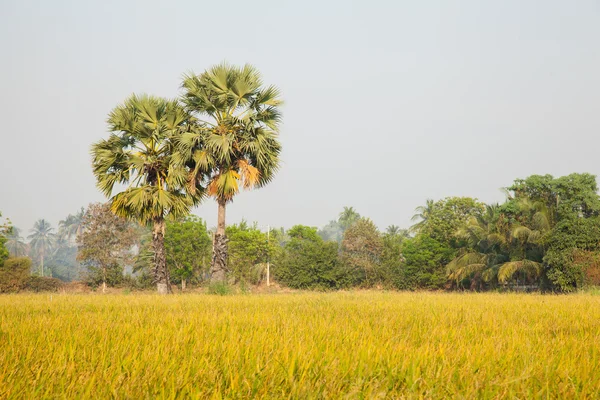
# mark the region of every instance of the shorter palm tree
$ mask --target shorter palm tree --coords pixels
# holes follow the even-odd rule
[[[93,170],[99,188],[110,200],[111,209],[116,215],[136,221],[144,225],[152,227],[152,247],[154,262],[154,277],[159,293],[170,293],[169,271],[166,266],[166,258],[164,240],[166,218],[178,218],[188,215],[192,207],[199,203],[204,192],[198,188],[192,195],[185,189],[191,172],[184,164],[173,162],[174,149],[174,138],[188,129],[190,117],[178,102],[145,95],[139,96],[133,95],[122,105],[117,106],[109,115],[108,123],[112,133],[108,139],[99,141],[92,146]],[[126,185],[121,192],[114,194],[113,189],[116,184]]]
[[[40,263],[40,272],[41,276],[44,276],[44,257],[52,251],[56,237],[54,230],[48,221],[44,219],[41,219],[36,221],[30,235],[28,237],[30,240],[30,247],[33,256],[39,259]]]
[[[75,214],[70,214],[63,220],[59,221],[59,236],[64,237],[69,240],[75,239],[81,232],[82,226],[82,222],[85,212],[83,207]]]
[[[7,240],[5,246],[8,250],[10,255],[14,257],[18,257],[25,256],[27,253],[28,247],[24,240],[20,235],[20,229],[13,226],[12,228],[11,226],[7,235]]]
[[[352,207],[348,207],[344,206],[343,210],[339,215],[338,222],[344,231],[351,227],[355,223],[361,218],[360,214]]]
[[[427,199],[425,206],[420,206],[415,209],[416,214],[412,215],[411,221],[419,221],[410,227],[409,231],[413,233],[418,232],[426,225],[435,208],[435,203],[433,199]]]

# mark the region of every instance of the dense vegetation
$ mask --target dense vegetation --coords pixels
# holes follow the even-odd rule
[[[225,233],[228,239],[227,278],[229,283],[242,286],[264,284],[268,265],[273,281],[290,288],[327,290],[356,287],[363,288],[473,290],[481,291],[503,289],[569,291],[600,284],[600,200],[595,177],[589,174],[572,174],[561,178],[536,175],[515,181],[506,191],[507,197],[505,203],[486,205],[474,199],[453,197],[428,202],[416,210],[414,225],[406,230],[391,225],[382,233],[371,220],[360,215],[351,207],[344,208],[337,219],[331,221],[321,229],[300,225],[287,229],[273,228],[268,232],[245,222],[228,226]],[[113,215],[109,205],[91,204],[88,208],[65,218],[57,231],[45,220],[37,221],[31,231],[29,244],[21,238],[19,229],[6,225],[3,230],[0,254],[1,258],[29,256],[33,261],[33,275],[54,277],[64,281],[81,279],[93,286],[128,286],[142,289],[152,285],[154,267],[152,229]],[[170,283],[185,287],[207,284],[211,276],[211,244],[214,233],[199,217],[183,216],[178,219],[166,221],[164,243]]]
[[[553,296],[485,293],[474,296],[440,293],[341,292],[240,296],[198,296],[114,295],[108,296],[62,295],[26,295],[0,296],[0,317],[2,332],[0,343],[0,398],[367,398],[467,398],[471,399],[520,398],[597,398],[600,388],[600,297],[587,295]]]

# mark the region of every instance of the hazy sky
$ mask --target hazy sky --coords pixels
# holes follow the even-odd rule
[[[405,1],[136,1],[54,1],[0,0],[0,211],[26,232],[39,217],[49,219],[53,224],[91,202],[103,201],[91,172],[89,150],[92,143],[107,136],[106,113],[132,93],[145,92],[168,97],[178,96],[182,73],[199,72],[220,61],[254,64],[263,74],[265,83],[279,85],[285,102],[282,132],[283,168],[269,187],[240,195],[228,209],[228,223],[245,220],[286,227],[299,223],[321,227],[336,216],[345,205],[352,206],[383,228],[390,224],[408,227],[413,210],[428,198],[472,196],[487,202],[504,200],[499,188],[510,184],[514,178],[547,173],[558,176],[574,172],[600,173],[600,4],[599,0]],[[215,226],[217,205],[210,199],[194,211]]]

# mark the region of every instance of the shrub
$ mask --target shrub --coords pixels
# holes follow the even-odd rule
[[[15,258],[10,258],[5,261],[3,265],[0,265],[0,292],[17,292],[24,289],[27,281],[30,276],[31,264],[32,264],[30,259],[26,257],[19,257]]]
[[[208,289],[208,293],[211,294],[220,295],[222,296],[232,294],[232,289],[227,283],[223,282],[213,282],[209,284]]]
[[[53,292],[58,290],[63,286],[63,282],[56,278],[45,277],[33,276],[29,276],[25,283],[25,290],[36,292]]]

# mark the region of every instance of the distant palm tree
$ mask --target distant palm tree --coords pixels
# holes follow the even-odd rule
[[[427,199],[425,206],[420,206],[415,209],[416,214],[411,218],[411,221],[420,221],[410,227],[410,232],[417,232],[421,230],[426,224],[433,212],[434,211],[435,203],[433,199]]]
[[[20,234],[20,229],[14,226],[10,228],[10,229],[7,235],[7,241],[5,244],[5,246],[8,250],[11,256],[15,257],[19,257],[27,255],[27,245],[24,241]]]
[[[344,231],[346,230],[361,218],[360,214],[352,207],[344,207],[343,211],[339,215],[338,221],[340,225]]]
[[[386,233],[389,235],[396,235],[400,233],[401,229],[399,226],[393,225],[391,225],[386,228]]]
[[[83,217],[85,213],[83,206],[76,214],[69,214],[66,219],[59,221],[59,236],[67,238],[69,240],[76,238],[81,232]]]
[[[281,117],[279,108],[282,104],[279,91],[275,86],[263,86],[259,72],[252,66],[237,67],[226,64],[220,64],[209,69],[199,75],[189,75],[185,77],[182,86],[184,91],[183,100],[189,110],[197,119],[197,128],[191,132],[181,135],[179,147],[182,161],[193,166],[193,173],[190,177],[190,187],[206,187],[209,195],[215,198],[218,204],[218,217],[217,230],[214,237],[211,279],[217,281],[224,281],[226,277],[228,251],[225,230],[226,205],[232,201],[242,187],[248,189],[264,186],[272,180],[279,167],[279,156],[281,149],[278,134]]]
[[[31,234],[27,237],[30,239],[30,248],[34,256],[38,257],[40,261],[40,270],[41,276],[44,276],[44,259],[47,254],[52,251],[55,242],[56,236],[53,232],[54,231],[49,222],[44,219],[37,220],[31,230]]]

